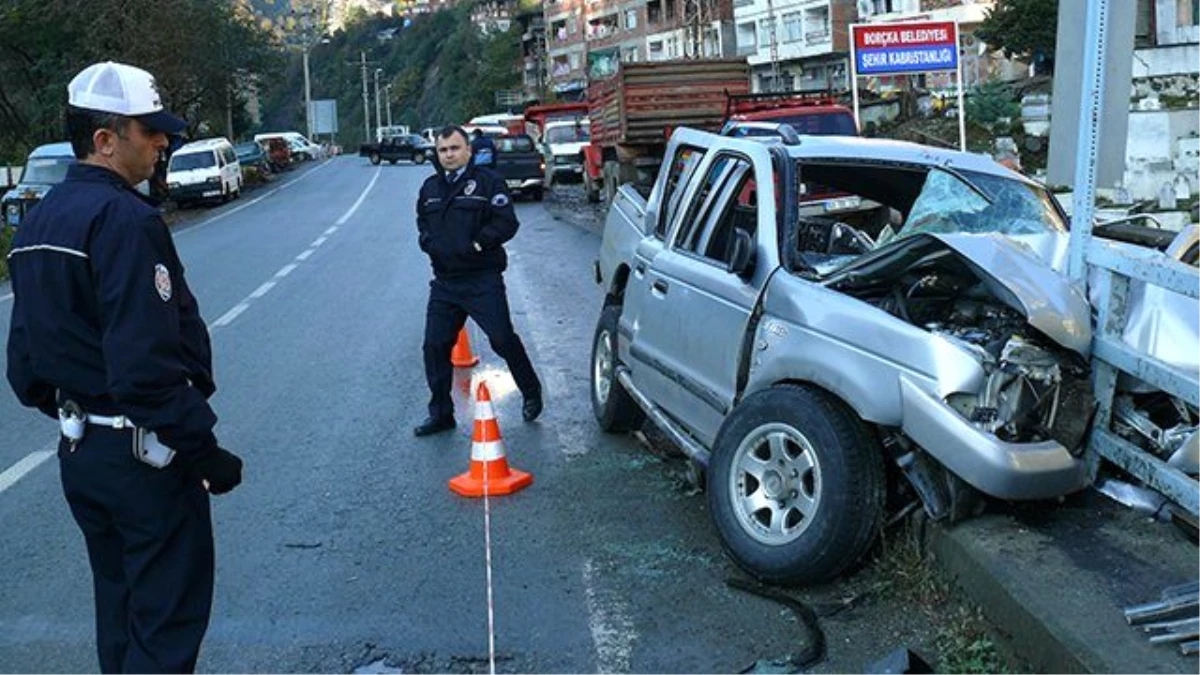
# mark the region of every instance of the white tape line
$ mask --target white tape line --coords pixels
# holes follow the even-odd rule
[[[299,266],[294,263],[290,263],[276,272],[274,276],[277,278],[281,278],[285,277]]]
[[[31,453],[0,474],[0,494],[5,491],[26,475],[35,469],[56,453],[54,450],[39,450]]]
[[[338,229],[338,226],[334,225],[336,226],[332,226],[323,232],[327,236],[334,234]]]
[[[350,208],[336,223],[338,225],[344,225],[359,207],[375,184],[380,174],[380,169],[377,169],[372,179],[363,191],[355,203]]]
[[[314,249],[307,249],[300,254],[296,256],[296,260],[303,261],[307,259],[314,253]]]
[[[214,328],[227,325],[237,318],[242,313],[248,309],[248,303],[242,302],[234,307],[219,318],[212,324]]]
[[[492,569],[490,526],[489,471],[484,470],[484,496],[485,552],[487,595],[488,634],[489,656],[489,675],[495,675],[495,638]]]
[[[321,236],[312,242],[311,247],[319,247],[329,239],[325,236]]]
[[[586,602],[589,614],[589,627],[597,654],[597,673],[625,673],[630,671],[630,658],[636,634],[624,603],[619,598],[607,597],[598,588],[598,575],[595,563],[590,558],[584,563],[582,572]]]
[[[276,281],[267,281],[249,295],[250,298],[260,298],[272,289],[276,285]]]

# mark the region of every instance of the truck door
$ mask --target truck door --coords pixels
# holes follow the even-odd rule
[[[693,183],[693,176],[702,164],[706,150],[693,145],[681,145],[673,149],[663,165],[658,179],[663,184],[655,189],[660,201],[652,211],[654,215],[653,229],[642,237],[636,247],[632,262],[632,269],[624,296],[624,306],[620,320],[620,331],[624,337],[620,341],[620,360],[629,365],[635,383],[640,390],[658,393],[666,388],[662,371],[631,356],[630,351],[643,324],[643,314],[658,305],[652,298],[647,273],[656,257],[666,248],[668,239],[678,227],[686,210],[688,192]]]
[[[641,313],[641,325],[631,346],[631,358],[658,372],[657,387],[651,394],[652,399],[709,445],[734,401],[739,369],[752,312],[769,275],[769,267],[760,251],[758,176],[763,176],[773,205],[770,160],[764,151],[756,160],[741,152],[717,151],[693,181],[698,185],[689,192],[679,225],[671,234],[667,247],[652,259],[646,272],[647,302]],[[755,243],[758,269],[742,277],[730,270],[730,264],[736,230],[747,232]]]

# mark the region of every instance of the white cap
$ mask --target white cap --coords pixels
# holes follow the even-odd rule
[[[186,122],[164,110],[154,77],[148,71],[129,65],[108,61],[90,65],[73,78],[68,86],[69,103],[72,107],[136,118],[152,130],[175,134],[180,133],[186,126]]]

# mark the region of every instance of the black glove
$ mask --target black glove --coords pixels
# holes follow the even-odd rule
[[[243,462],[239,457],[225,449],[219,448],[192,462],[193,470],[207,483],[207,490],[214,495],[224,494],[232,490],[241,483]]]

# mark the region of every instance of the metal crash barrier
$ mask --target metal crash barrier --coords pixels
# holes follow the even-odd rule
[[[1115,434],[1112,426],[1117,383],[1121,372],[1129,374],[1193,406],[1200,405],[1200,375],[1175,368],[1152,356],[1129,347],[1121,338],[1129,316],[1131,283],[1136,280],[1200,301],[1200,271],[1157,253],[1094,239],[1093,233],[1097,175],[1097,162],[1107,74],[1105,59],[1109,38],[1109,0],[1091,0],[1086,3],[1084,63],[1081,91],[1068,269],[1071,277],[1086,288],[1090,277],[1094,279],[1098,323],[1093,338],[1093,378],[1098,406],[1087,450],[1093,483],[1103,460],[1111,462],[1185,509],[1195,520],[1200,510],[1200,489],[1196,481],[1152,454]]]

